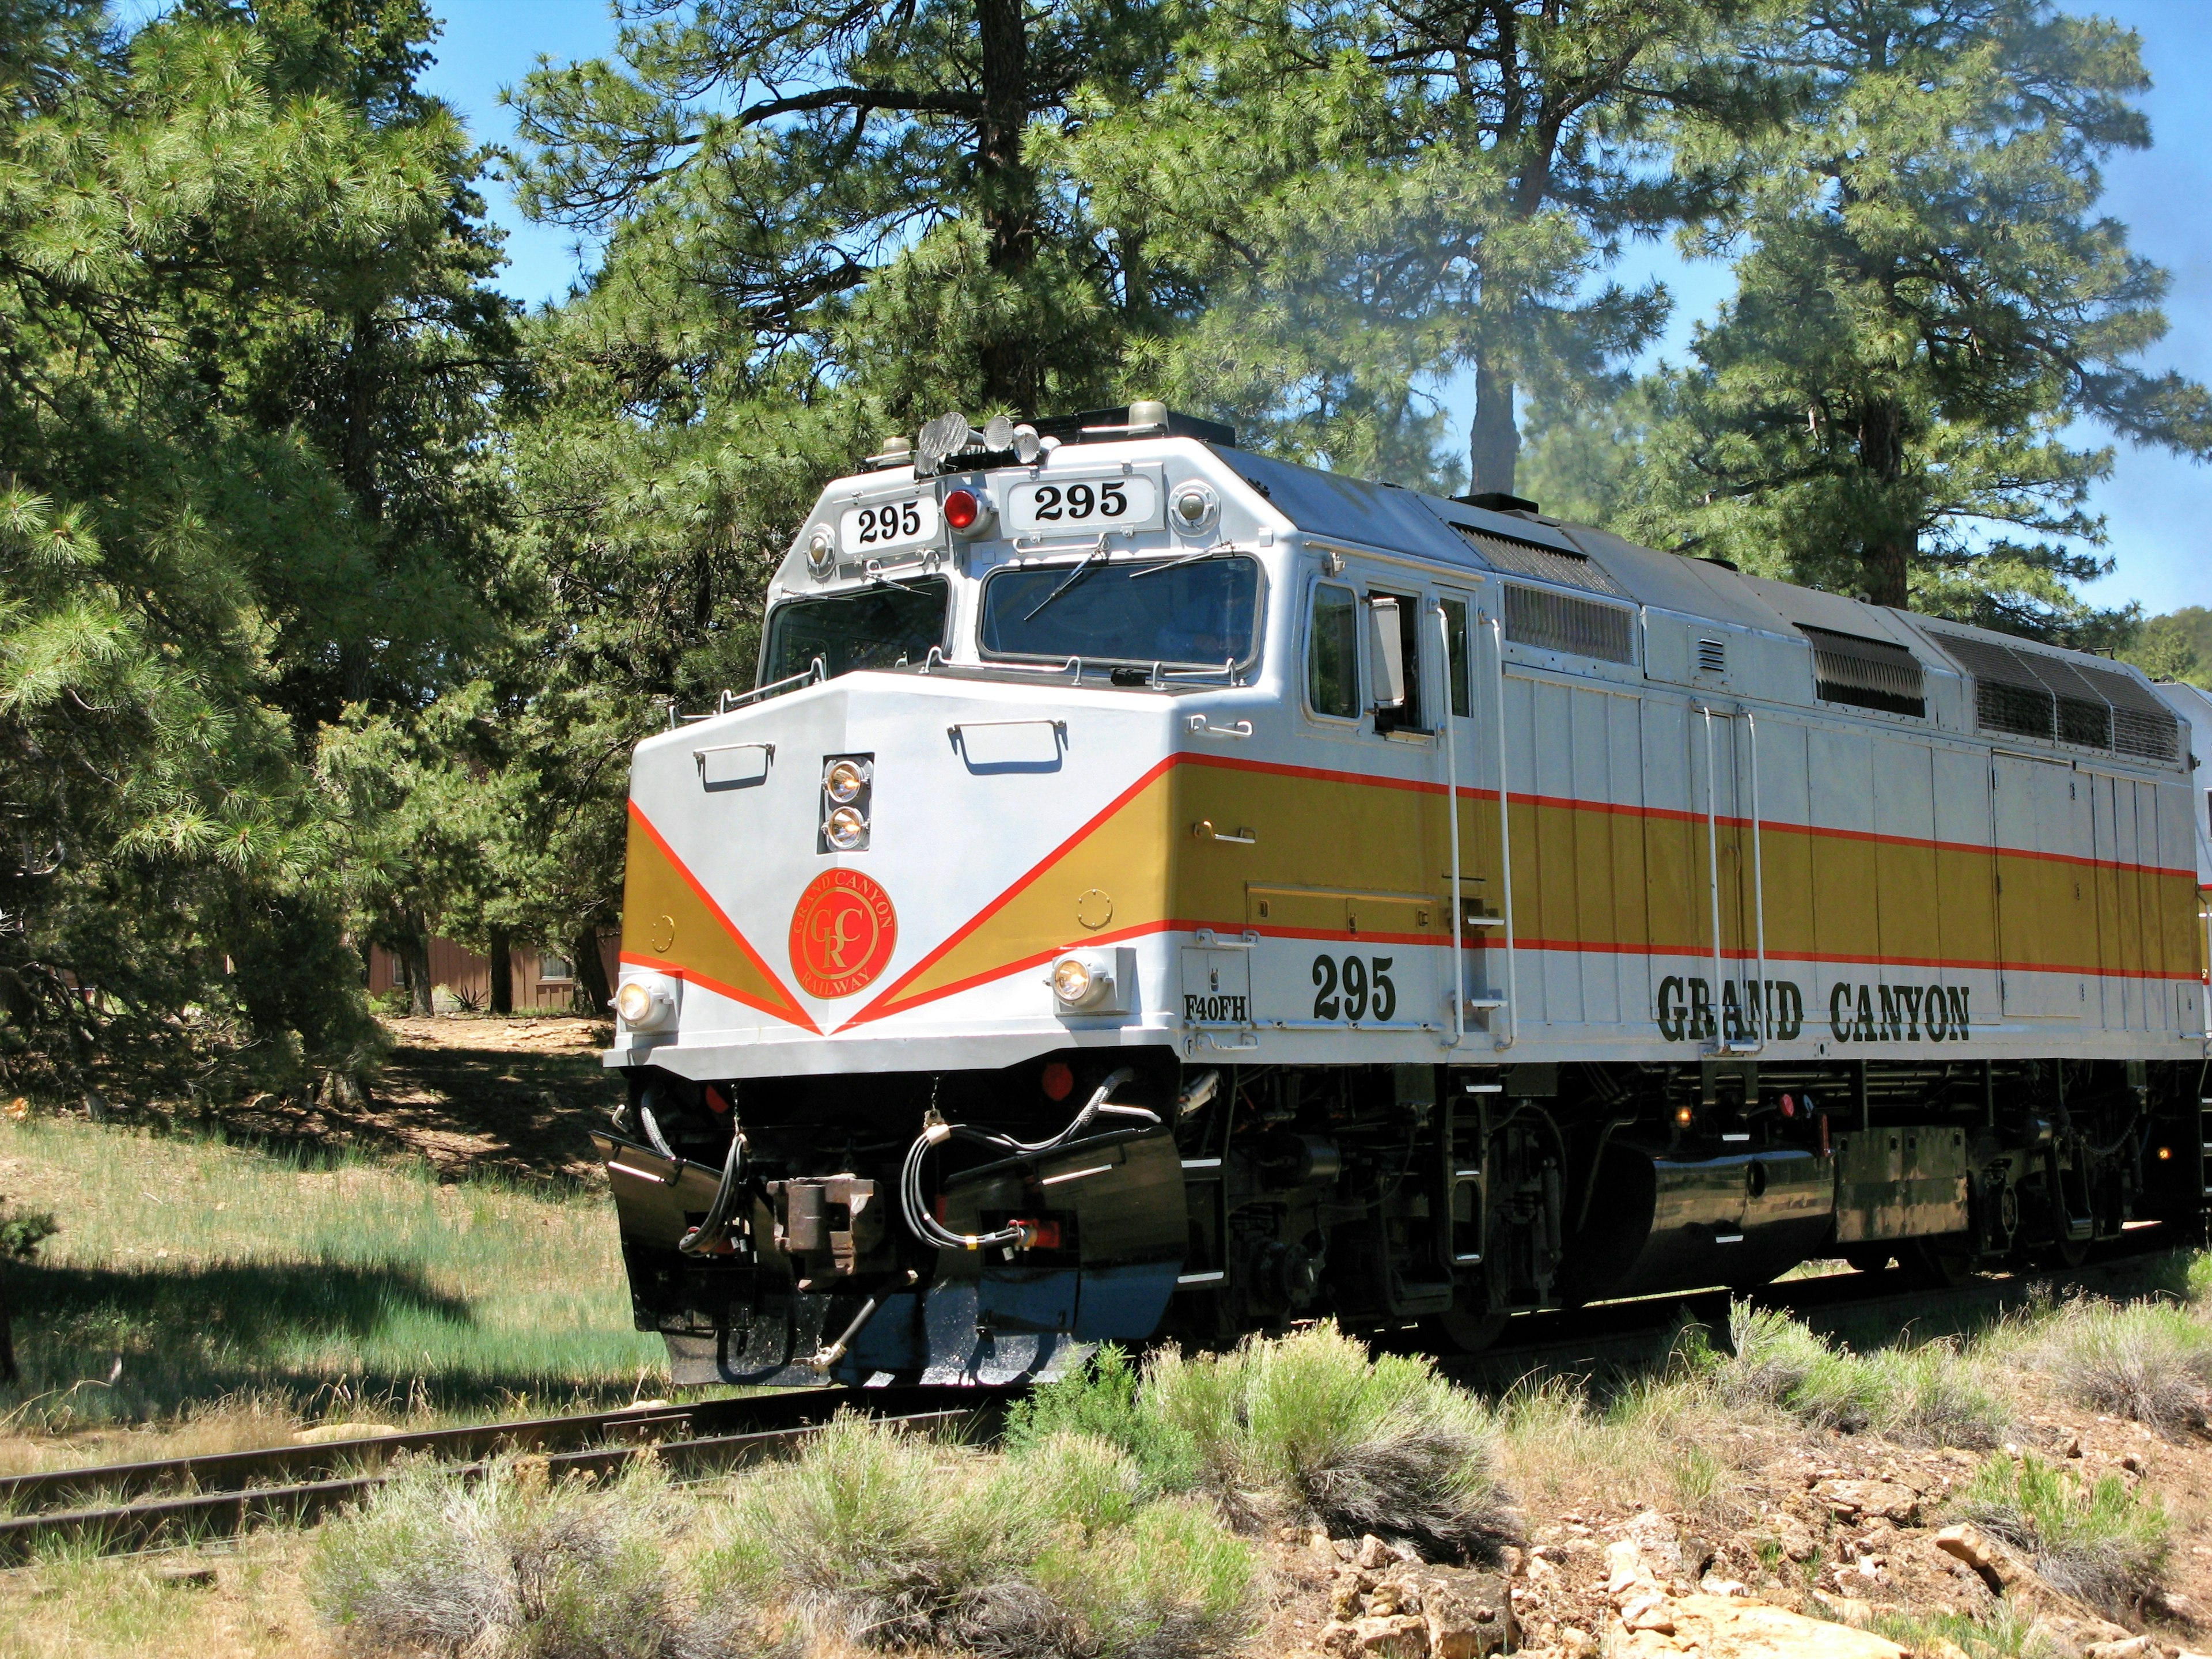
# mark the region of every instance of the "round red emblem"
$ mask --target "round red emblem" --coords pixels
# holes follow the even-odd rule
[[[822,872],[805,888],[793,913],[789,931],[789,954],[799,983],[806,993],[817,997],[839,998],[860,992],[881,974],[896,945],[896,916],[890,895],[878,881],[857,870],[837,868]]]

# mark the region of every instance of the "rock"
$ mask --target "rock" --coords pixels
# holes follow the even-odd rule
[[[1522,1576],[1528,1556],[1519,1547],[1503,1546],[1498,1552],[1499,1565],[1508,1578]]]
[[[1974,1571],[1991,1591],[2001,1593],[2017,1578],[2018,1571],[2008,1553],[1969,1523],[1962,1523],[1943,1528],[1934,1535],[1936,1549],[1955,1559]]]
[[[1310,1553],[1318,1559],[1334,1565],[1338,1559],[1334,1543],[1324,1530],[1316,1529],[1308,1535],[1307,1547]]]
[[[2139,1454],[2130,1452],[2123,1455],[2119,1461],[2121,1468],[2130,1473],[2141,1474],[2145,1467],[2144,1461]]]
[[[1378,1570],[1391,1563],[1395,1558],[1387,1544],[1380,1537],[1369,1533],[1359,1540],[1353,1559],[1359,1567],[1370,1571]]]
[[[1905,1648],[1872,1632],[1795,1613],[1759,1601],[1695,1595],[1683,1599],[1674,1606],[1676,1639],[1683,1647],[1696,1647],[1709,1659],[1911,1659]]]
[[[1864,1628],[1871,1622],[1875,1612],[1875,1605],[1866,1599],[1848,1595],[1840,1595],[1826,1600],[1843,1623],[1856,1628]]]
[[[2079,1459],[2084,1455],[2083,1443],[2079,1432],[2069,1434],[2061,1449],[2062,1456],[2070,1459]]]
[[[1364,1610],[1362,1595],[1357,1581],[1350,1578],[1340,1578],[1334,1586],[1331,1595],[1331,1612],[1335,1620],[1347,1622],[1361,1615]]]
[[[1772,1516],[1768,1522],[1768,1530],[1785,1556],[1790,1560],[1801,1563],[1811,1560],[1818,1550],[1818,1544],[1809,1528],[1794,1515],[1783,1512]]]
[[[1559,1644],[1564,1659],[1595,1659],[1599,1645],[1595,1637],[1577,1626],[1564,1625],[1559,1633]]]
[[[1358,1651],[1358,1636],[1351,1622],[1344,1620],[1333,1620],[1323,1626],[1316,1641],[1317,1650],[1339,1659],[1348,1659]]]
[[[1972,1659],[1966,1650],[1949,1638],[1938,1636],[1923,1639],[1917,1650],[1918,1659]]]
[[[1431,1579],[1419,1586],[1423,1615],[1426,1622],[1428,1650],[1432,1659],[1479,1659],[1504,1647],[1510,1632],[1509,1622],[1500,1618],[1497,1608],[1474,1603],[1441,1580]]]
[[[299,1445],[317,1444],[398,1434],[399,1430],[393,1425],[371,1423],[326,1423],[298,1431],[291,1437],[292,1443]]]
[[[1741,1582],[1709,1574],[1700,1581],[1698,1587],[1700,1593],[1723,1598],[1749,1595],[1748,1588]]]
[[[217,1583],[217,1572],[214,1565],[205,1562],[181,1561],[163,1564],[155,1570],[154,1576],[157,1582],[166,1585],[194,1588],[212,1588]],[[2131,1656],[2116,1656],[2114,1659],[2131,1659]]]
[[[1865,1516],[1880,1516],[1903,1526],[1917,1525],[1919,1515],[1919,1496],[1911,1488],[1893,1481],[1828,1479],[1816,1482],[1812,1494],[1827,1505],[1832,1513],[1847,1519]]]
[[[1608,1575],[1607,1594],[1617,1601],[1641,1583],[1649,1583],[1650,1575],[1644,1565],[1640,1548],[1634,1540],[1623,1539],[1606,1547],[1605,1558]]]
[[[1635,1543],[1655,1573],[1680,1576],[1692,1565],[1686,1562],[1681,1536],[1675,1526],[1663,1514],[1649,1509],[1632,1517],[1625,1528],[1626,1540]]]
[[[1420,1589],[1411,1580],[1402,1577],[1391,1577],[1381,1580],[1369,1596],[1367,1611],[1373,1615],[1380,1616],[1401,1613],[1419,1613],[1424,1610]]]
[[[1428,1652],[1428,1626],[1425,1619],[1413,1615],[1366,1616],[1351,1623],[1355,1643],[1351,1651],[1356,1655],[1371,1656],[1371,1659],[1425,1659]]]
[[[1548,1559],[1540,1556],[1534,1556],[1528,1561],[1524,1576],[1531,1584],[1541,1584],[1556,1581],[1559,1577],[1559,1570]]]
[[[1620,1607],[1620,1614],[1623,1625],[1629,1631],[1650,1630],[1669,1635],[1674,1634],[1675,1627],[1672,1606],[1665,1595],[1655,1590],[1645,1590],[1632,1596]]]
[[[2168,1617],[2185,1621],[2193,1620],[2195,1603],[2187,1595],[2171,1590],[2159,1589],[2152,1591],[2146,1600],[2148,1607]]]
[[[2087,1659],[2142,1659],[2151,1651],[2152,1641],[2148,1635],[2136,1635],[2124,1638],[2090,1644],[2085,1650]]]

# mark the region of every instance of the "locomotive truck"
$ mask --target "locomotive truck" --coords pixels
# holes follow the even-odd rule
[[[638,1324],[666,1338],[676,1382],[1006,1382],[1055,1375],[1101,1341],[1217,1343],[1321,1316],[1450,1351],[1480,1350],[1514,1314],[1697,1287],[1755,1285],[1816,1256],[1948,1278],[1982,1265],[2075,1261],[2147,1224],[2194,1227],[2206,1204],[2209,826],[2192,771],[2212,744],[2212,706],[2118,663],[1644,548],[1505,495],[1440,498],[1247,453],[1226,428],[1146,404],[979,430],[949,415],[825,489],[769,587],[757,685],[636,746],[613,1047],[627,1099],[602,1139]]]

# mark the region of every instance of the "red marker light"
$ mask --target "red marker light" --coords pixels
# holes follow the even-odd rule
[[[1041,1075],[1041,1086],[1047,1097],[1054,1102],[1066,1100],[1073,1091],[1074,1083],[1072,1069],[1066,1063],[1054,1060],[1047,1064]]]
[[[955,531],[965,531],[975,526],[981,515],[981,503],[975,493],[965,489],[957,489],[949,493],[943,501],[942,508],[946,521]]]

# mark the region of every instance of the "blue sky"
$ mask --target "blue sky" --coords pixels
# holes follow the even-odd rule
[[[2108,15],[2139,32],[2154,86],[2145,103],[2155,141],[2150,151],[2117,157],[2108,167],[2106,210],[2131,226],[2133,245],[2170,272],[2169,334],[2147,362],[2212,381],[2212,5],[2206,0],[2108,0],[2071,9]],[[2123,445],[2112,477],[2096,490],[2094,505],[2107,517],[2115,573],[2088,590],[2100,605],[2139,601],[2152,613],[2191,605],[2212,605],[2212,467]],[[482,139],[504,141],[512,137],[511,114],[497,101],[500,89],[520,80],[542,54],[556,61],[604,53],[613,45],[616,26],[605,0],[445,0],[445,30],[425,88],[453,103]],[[581,268],[569,234],[525,223],[499,186],[489,193],[494,216],[510,232],[501,287],[532,306],[562,297]],[[1664,280],[1678,301],[1671,328],[1654,354],[1682,356],[1693,322],[1726,296],[1729,284],[1723,267],[1685,264],[1667,248],[1638,249],[1624,276],[1645,270]]]

